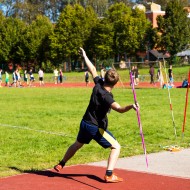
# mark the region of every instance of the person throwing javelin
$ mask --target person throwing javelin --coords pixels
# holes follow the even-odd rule
[[[58,173],[63,168],[68,160],[72,158],[77,151],[85,144],[89,144],[93,138],[98,144],[104,148],[110,148],[111,150],[108,160],[107,167],[104,179],[105,179],[105,182],[110,182],[115,183],[124,181],[123,179],[117,176],[113,171],[118,158],[120,153],[120,145],[113,135],[108,129],[108,122],[107,113],[112,109],[120,113],[127,112],[133,108],[134,110],[139,109],[138,103],[129,105],[123,107],[115,101],[111,92],[112,90],[119,80],[119,76],[117,72],[113,69],[108,70],[105,75],[104,82],[98,75],[95,66],[91,62],[87,56],[83,48],[80,48],[80,52],[83,57],[85,61],[89,71],[92,75],[95,85],[93,89],[90,101],[85,113],[81,121],[77,139],[68,149],[65,154],[63,158],[54,168]]]

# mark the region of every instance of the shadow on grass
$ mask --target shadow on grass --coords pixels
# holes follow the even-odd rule
[[[65,173],[63,174],[51,171],[52,170],[33,170],[35,169],[27,170],[22,170],[16,167],[8,167],[11,169],[19,172],[22,173],[34,174],[42,176],[51,177],[61,177],[75,181],[88,186],[98,190],[102,190],[96,187],[79,180],[74,177],[79,177],[83,176],[93,180],[97,181],[101,183],[105,183],[105,181],[97,176],[90,174],[65,174]]]

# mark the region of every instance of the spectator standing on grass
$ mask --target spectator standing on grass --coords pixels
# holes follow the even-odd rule
[[[139,72],[137,66],[134,66],[134,70],[135,84],[138,85],[139,84],[139,80],[138,75],[139,77]]]
[[[57,68],[55,68],[54,73],[54,81],[56,85],[58,82],[58,72]]]
[[[89,144],[93,138],[98,144],[104,148],[110,148],[111,150],[110,155],[108,161],[106,173],[104,178],[106,182],[114,182],[114,183],[123,181],[124,180],[113,173],[114,168],[120,153],[120,145],[108,129],[108,122],[107,113],[112,109],[120,113],[123,113],[133,109],[135,110],[138,109],[138,104],[133,104],[122,107],[115,101],[111,92],[112,90],[119,80],[119,76],[117,72],[113,69],[108,70],[105,75],[105,81],[102,80],[98,75],[95,67],[90,61],[87,56],[84,50],[80,48],[81,53],[85,61],[89,71],[92,75],[95,85],[93,89],[90,101],[86,111],[80,124],[80,128],[78,133],[77,140],[69,147],[60,163],[53,168],[58,172],[63,168],[68,160],[72,158],[77,151],[85,144]]]
[[[26,69],[24,72],[24,84],[25,82],[28,86],[28,74]]]
[[[85,71],[85,78],[86,86],[88,86],[89,82],[89,75],[88,71],[89,70]]]
[[[171,64],[168,70],[168,73],[170,86],[174,86],[173,83],[174,80],[173,77],[172,65]]]
[[[2,87],[2,69],[0,69],[0,87]]]
[[[38,73],[39,77],[40,86],[44,85],[44,73],[42,69],[40,68]]]
[[[150,84],[155,84],[154,81],[154,68],[152,64],[149,70],[150,78]]]
[[[5,86],[9,86],[9,74],[6,70],[5,75]]]
[[[16,80],[16,86],[19,87],[21,86],[21,77],[19,69],[17,68],[15,72]]]
[[[11,85],[12,87],[12,84],[15,88],[16,86],[16,71],[13,71],[12,75],[12,79],[13,81]]]
[[[34,81],[35,81],[32,69],[30,69],[29,73],[28,73],[30,77],[30,81],[29,86],[31,87],[32,86]]]
[[[134,83],[134,85],[136,85],[135,76],[135,68],[136,67],[132,66],[130,71],[129,72],[129,76],[130,74],[130,73],[131,72]],[[132,85],[131,82],[130,85]]]
[[[60,83],[62,83],[63,77],[63,73],[61,68],[59,71],[59,79]]]

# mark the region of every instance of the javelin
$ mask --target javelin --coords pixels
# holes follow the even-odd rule
[[[184,113],[184,118],[182,128],[182,139],[184,136],[185,125],[186,119],[186,112],[188,104],[188,95],[190,83],[190,70],[189,68],[188,80],[188,84],[186,94],[186,99]]]
[[[139,130],[140,128],[140,133],[142,141],[142,144],[144,151],[146,162],[147,168],[148,166],[148,161],[147,157],[146,148],[145,144],[144,137],[142,129],[142,124],[141,123],[139,110],[137,107],[136,111],[138,120]],[[137,101],[134,85],[134,81],[132,76],[132,72],[130,70],[130,78],[132,86],[132,89],[134,97],[134,102],[137,103]]]
[[[165,71],[166,77],[167,87],[168,91],[168,95],[170,103],[170,108],[172,116],[173,125],[174,129],[175,137],[177,137],[176,133],[176,129],[175,124],[173,111],[172,107],[172,103],[170,95],[170,92],[168,84],[168,78],[166,70],[165,61],[163,57]]]

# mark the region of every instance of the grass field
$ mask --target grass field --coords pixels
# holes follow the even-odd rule
[[[174,81],[182,82],[188,76],[188,72],[189,66],[178,67],[176,66],[173,67]],[[65,78],[66,76],[66,81],[63,82],[74,82],[78,81],[79,83],[80,81],[83,82],[84,80],[84,72],[73,72],[69,73],[64,73]],[[118,70],[119,76],[120,74],[121,80],[122,82],[126,82],[130,81],[129,72],[129,70],[128,69],[124,69],[122,70]],[[149,68],[139,68],[139,73],[140,75],[144,75],[144,81],[148,82],[150,81],[149,72]],[[53,82],[53,74],[47,73],[49,74],[45,74],[45,81],[49,82]],[[155,68],[155,75],[154,77],[156,81],[156,77],[158,68]],[[36,80],[37,78],[37,73],[35,76]],[[168,68],[166,68],[166,73],[168,70]]]
[[[184,66],[180,67],[176,66],[173,66],[174,81],[182,82],[188,76],[188,72],[189,66]],[[84,82],[84,72],[66,72],[62,74],[64,75],[63,82]],[[122,69],[124,70],[119,69],[118,72],[121,78],[121,81],[124,82],[129,82],[130,79],[129,74],[129,70],[127,69]],[[145,78],[144,76],[144,81],[148,82],[149,80],[150,82],[149,72],[149,68],[140,68],[139,66],[139,74],[142,75],[146,76]],[[54,82],[53,73],[45,73],[44,75],[44,79],[45,83],[48,82]],[[38,82],[38,74],[36,73],[34,73],[35,80]],[[156,81],[156,76],[158,68],[155,68],[155,79]],[[5,80],[5,74],[3,74],[2,79],[3,83]],[[10,73],[10,81],[12,84],[12,77]],[[166,68],[166,72],[168,69],[169,68]],[[92,79],[91,80],[92,82]]]
[[[85,111],[88,104],[91,92],[91,88],[0,88],[0,106],[1,110],[0,125],[0,177],[13,175],[22,172],[32,170],[39,170],[51,168],[61,159],[68,146],[75,141],[81,119]],[[190,120],[188,108],[187,113],[185,136],[183,140],[181,138],[181,131],[183,119],[186,89],[172,89],[170,90],[177,133],[177,139],[174,135],[174,130],[171,113],[169,106],[168,91],[161,89],[136,89],[138,101],[141,107],[140,113],[147,150],[147,153],[163,151],[163,147],[169,145],[178,145],[185,148],[190,146]],[[130,112],[122,114],[112,111],[109,115],[109,129],[119,141],[122,147],[120,157],[125,157],[134,155],[143,154],[137,119],[135,111],[131,110]],[[84,146],[68,163],[69,165],[92,162],[107,159],[110,150],[104,150],[93,141],[88,145]],[[123,105],[129,104],[133,103],[133,95],[131,89],[122,89],[118,88],[113,90],[114,97],[116,101]]]

